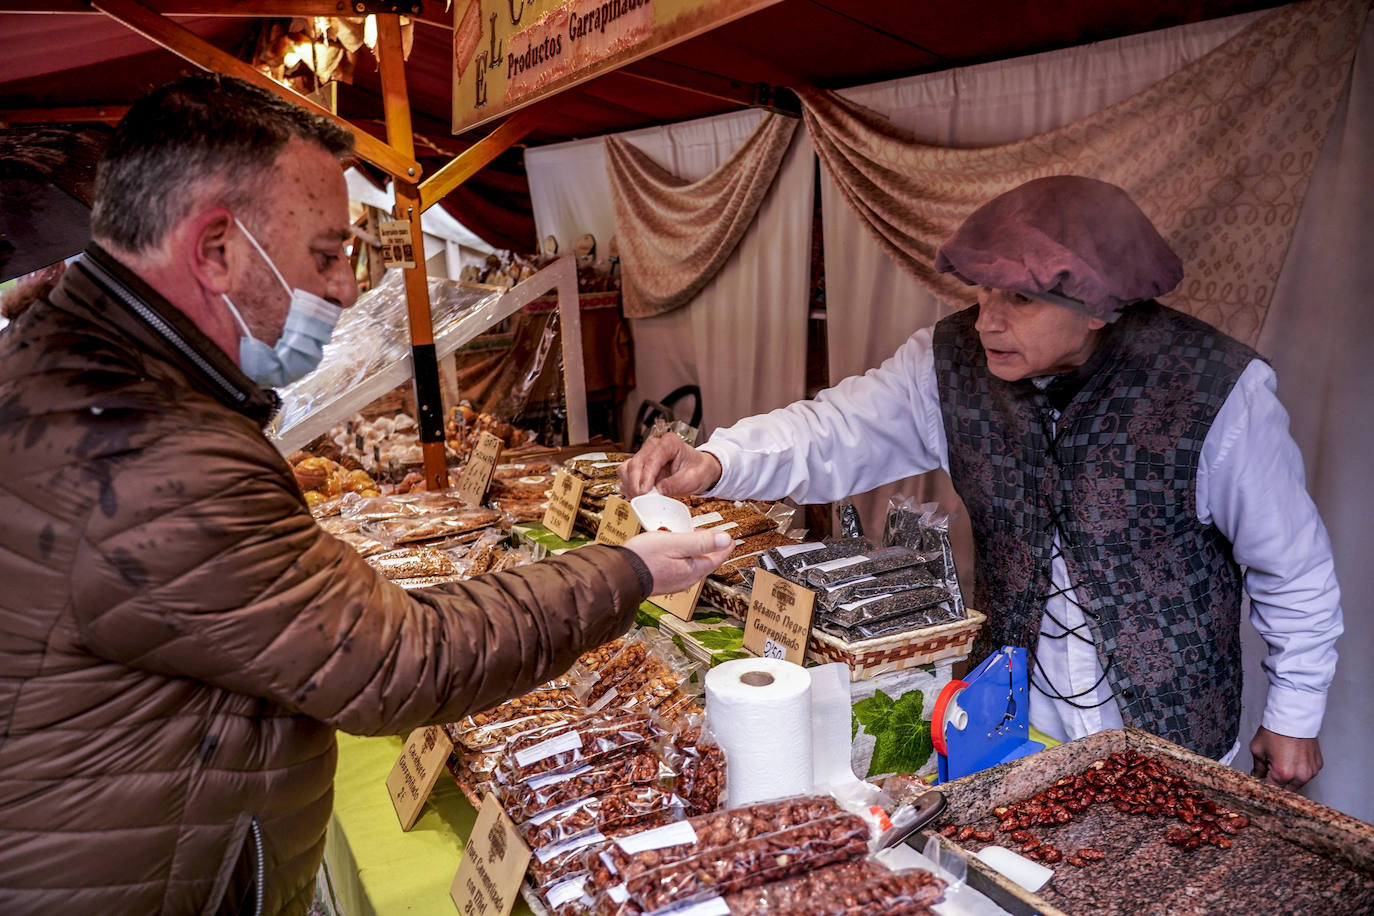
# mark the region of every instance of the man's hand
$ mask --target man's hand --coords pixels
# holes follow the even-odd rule
[[[724,532],[646,532],[632,538],[622,546],[635,552],[649,569],[653,578],[652,594],[661,595],[685,590],[693,586],[725,561],[733,547],[733,539]]]
[[[1296,738],[1280,735],[1260,726],[1249,747],[1253,758],[1252,776],[1293,791],[1298,790],[1317,774],[1323,766],[1323,759],[1317,738]]]
[[[675,434],[666,434],[648,439],[639,452],[619,467],[618,474],[622,491],[628,499],[644,494],[656,486],[659,493],[668,496],[694,495],[710,488],[720,479],[722,469],[717,459],[709,453],[696,450]]]

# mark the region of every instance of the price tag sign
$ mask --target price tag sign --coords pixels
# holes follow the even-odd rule
[[[559,470],[556,475],[550,492],[548,506],[543,519],[543,524],[559,537],[566,541],[571,539],[578,509],[586,482],[564,470]]]
[[[435,785],[453,748],[451,741],[440,726],[430,726],[413,731],[407,739],[401,754],[386,780],[388,793],[403,830],[408,831],[415,823],[424,804]]]
[[[484,798],[471,834],[465,847],[461,863],[450,890],[450,896],[459,912],[467,916],[505,916],[512,911],[521,881],[532,854],[493,792],[488,792]]]
[[[664,595],[650,596],[648,600],[670,614],[685,621],[691,620],[704,585],[704,579],[691,589]]]
[[[472,451],[459,483],[459,496],[469,506],[479,506],[484,501],[495,467],[499,460],[503,447],[502,439],[484,431]]]
[[[744,648],[760,656],[787,660],[800,665],[804,663],[816,593],[797,585],[767,570],[757,569],[755,573],[750,606],[746,614],[743,642]]]
[[[393,220],[379,222],[379,233],[383,263],[386,268],[398,267],[411,270],[416,267],[411,230],[411,222],[407,220]]]
[[[642,530],[639,520],[629,502],[617,496],[610,496],[602,513],[602,520],[595,539],[595,543],[618,546],[623,544]]]

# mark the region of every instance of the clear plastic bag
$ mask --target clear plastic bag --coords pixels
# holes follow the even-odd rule
[[[504,757],[496,769],[495,778],[503,784],[513,785],[535,776],[584,764],[593,763],[650,749],[665,732],[648,714],[618,716],[589,715],[523,733],[509,741],[504,750]]]
[[[709,730],[704,714],[687,714],[675,724],[670,740],[677,757],[678,778],[674,791],[686,802],[688,817],[718,811],[726,799],[726,767],[724,753]]]
[[[817,588],[833,585],[864,577],[877,576],[912,568],[926,569],[932,557],[902,546],[890,546],[822,563],[808,565],[803,572],[803,580],[808,587]]]
[[[872,857],[834,864],[797,876],[736,892],[725,897],[723,901],[731,916],[759,916],[784,913],[794,916],[898,916],[927,913],[929,907],[942,899],[945,882],[920,868],[893,870]]]
[[[616,792],[631,786],[652,785],[668,790],[673,789],[677,776],[676,770],[651,749],[642,752],[531,777],[509,785],[495,779],[496,791],[508,815],[519,824],[545,812],[585,798]]]
[[[624,883],[608,889],[595,898],[598,912],[618,916],[653,912],[714,896],[723,895],[868,854],[869,826],[860,816],[845,812],[719,846],[625,879]]]
[[[592,829],[607,831],[643,823],[650,819],[680,814],[685,808],[684,802],[669,790],[650,785],[627,787],[580,800],[564,807],[545,812],[519,825],[519,831],[532,848],[548,846]]]
[[[682,824],[621,838],[584,855],[584,865],[589,873],[588,892],[593,896],[603,894],[616,886],[649,874],[658,869],[697,857],[705,859],[734,844],[810,822],[822,822],[845,812],[831,796],[818,795],[789,798],[692,816]]]

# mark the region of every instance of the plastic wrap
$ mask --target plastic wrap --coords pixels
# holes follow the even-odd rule
[[[286,443],[302,437],[291,434],[308,417],[323,425],[322,432],[410,376],[410,340],[403,272],[390,272],[378,286],[359,297],[354,307],[345,310],[333,332],[320,366],[306,377],[280,390],[283,406],[266,431]],[[430,279],[428,289],[437,355],[443,357],[484,328],[492,319],[481,306],[492,304],[502,295],[498,291],[469,287],[450,280]],[[373,393],[362,383],[376,381],[381,389]],[[319,434],[305,435],[299,445]]]

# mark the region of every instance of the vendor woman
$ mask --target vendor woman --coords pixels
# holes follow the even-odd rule
[[[655,485],[664,493],[827,502],[937,468],[947,469],[970,514],[977,556],[976,605],[989,616],[974,654],[979,658],[1003,644],[1033,649],[1031,725],[1062,741],[1130,724],[1229,764],[1239,750],[1242,674],[1239,624],[1243,594],[1250,597],[1250,620],[1269,648],[1263,667],[1270,683],[1261,726],[1250,742],[1255,776],[1297,790],[1323,767],[1318,738],[1343,619],[1328,536],[1305,486],[1302,459],[1275,391],[1275,373],[1253,350],[1205,323],[1155,302],[1183,279],[1181,261],[1123,189],[1087,177],[1061,176],[1032,180],[984,204],[938,249],[936,268],[978,288],[978,304],[917,332],[883,365],[802,402],[719,429],[699,450],[670,435],[653,439],[619,473],[631,497]]]

